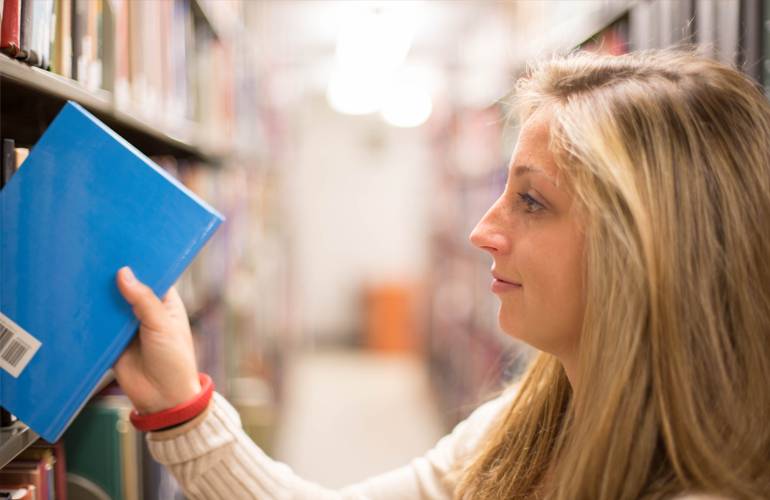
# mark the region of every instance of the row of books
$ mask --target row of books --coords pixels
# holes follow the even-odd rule
[[[31,65],[46,68],[50,66],[51,54],[51,40],[54,27],[54,0],[4,0],[1,5],[0,16],[2,17],[1,44],[2,51],[10,56],[24,61]]]
[[[697,43],[706,54],[728,64],[738,65],[751,76],[758,80],[767,79],[768,66],[762,64],[763,52],[767,54],[768,24],[762,20],[768,17],[768,5],[760,0],[723,1],[705,0],[669,1],[665,0],[642,0],[634,4],[629,13],[630,43],[632,50],[671,46],[683,43]]]
[[[66,461],[63,444],[61,440],[53,445],[40,441],[25,450],[13,461],[0,470],[0,498],[32,500],[66,499]],[[0,436],[11,431],[0,427]]]
[[[79,0],[2,0],[2,29],[0,48],[7,55],[25,62],[31,65],[54,71],[65,76],[85,82],[88,88],[101,88],[103,82],[101,64],[104,54],[104,33],[110,30],[112,16],[104,14],[103,9],[105,3],[101,0],[97,1]]]
[[[199,146],[239,137],[252,147],[261,140],[251,130],[259,125],[258,71],[241,49],[235,32],[212,32],[200,16],[201,7],[218,27],[227,27],[247,5],[237,0],[155,0],[151,2],[123,0],[0,0],[3,52],[55,74],[113,104],[119,120],[121,110],[172,136],[177,128],[186,139]],[[280,351],[276,346],[287,312],[284,292],[274,293],[275,283],[284,284],[285,253],[272,234],[279,224],[264,221],[275,217],[264,180],[264,174],[246,164],[229,164],[219,169],[207,164],[166,157],[154,159],[169,172],[227,215],[229,227],[223,226],[177,283],[191,316],[200,368],[214,375],[218,390],[228,395],[232,378],[238,378],[237,386],[273,386],[280,377]],[[155,499],[181,498],[172,477],[148,456],[146,447],[125,421],[127,401],[116,393],[94,399],[69,426],[61,441],[61,459],[48,465],[63,467],[67,473],[64,494],[30,481],[24,484],[0,482],[0,491],[20,498],[64,498],[69,488],[70,498]],[[244,412],[244,426],[260,444],[265,444],[271,434],[265,423],[263,411]],[[50,40],[50,44],[34,49],[42,55],[37,62],[21,55],[28,34],[35,32],[35,40]],[[22,159],[26,152],[11,146],[9,158]],[[3,123],[6,135],[23,123]],[[34,110],[28,117],[30,124],[41,122]],[[38,68],[27,72],[32,80],[42,74]],[[10,51],[15,27],[17,52]],[[3,424],[10,424],[14,417],[6,413]],[[22,457],[0,470],[18,466]],[[268,256],[259,252],[264,248],[272,250]],[[61,485],[55,478],[46,484]],[[195,136],[186,135],[187,130],[197,131]],[[3,490],[6,485],[20,488]]]
[[[0,49],[7,55],[76,81],[86,89],[95,92],[106,91],[118,110],[129,112],[174,134],[188,136],[193,123],[201,129],[191,141],[228,144],[235,108],[233,104],[235,61],[232,55],[235,41],[213,36],[211,29],[204,29],[189,0],[155,0],[151,2],[126,0],[0,0],[2,8],[2,29],[0,33]]]
[[[130,402],[114,384],[107,387],[84,408],[60,440],[52,444],[40,439],[0,470],[0,498],[32,500],[167,500],[183,497],[179,485],[166,469],[152,459],[142,434],[131,425],[129,415],[132,408]],[[0,437],[12,433],[14,428],[0,425]]]

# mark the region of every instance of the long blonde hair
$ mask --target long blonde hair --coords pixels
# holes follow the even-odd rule
[[[532,364],[511,407],[464,470],[455,498],[511,499],[528,498],[607,500],[668,497],[685,491],[720,494],[743,500],[770,496],[770,106],[756,83],[739,71],[699,55],[692,47],[609,56],[580,52],[535,63],[516,84],[515,101],[521,122],[544,105],[553,109],[550,148],[579,204],[585,225],[586,309],[581,330],[578,381],[574,393],[557,359],[541,353]]]

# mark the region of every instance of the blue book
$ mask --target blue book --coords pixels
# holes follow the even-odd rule
[[[0,405],[49,442],[55,442],[91,396],[99,382],[133,338],[139,323],[115,284],[117,269],[128,264],[138,277],[162,298],[225,219],[217,212],[161,168],[76,103],[67,102],[0,194]]]

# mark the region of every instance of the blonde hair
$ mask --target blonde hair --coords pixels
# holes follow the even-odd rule
[[[455,498],[513,499],[526,498],[613,500],[666,497],[685,492],[720,494],[740,499],[761,498],[770,493],[770,106],[756,83],[738,71],[700,55],[691,47],[608,56],[579,52],[534,64],[516,84],[516,105],[521,122],[544,106],[553,110],[550,148],[579,205],[585,225],[586,305],[580,340],[578,384],[573,392],[558,360],[541,353],[530,368],[514,402],[462,475]]]

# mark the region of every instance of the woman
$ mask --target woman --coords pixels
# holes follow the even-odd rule
[[[492,255],[493,292],[502,300],[498,317],[503,331],[541,350],[518,387],[483,405],[426,454],[402,468],[334,493],[297,478],[286,466],[269,460],[242,432],[236,413],[217,393],[204,412],[176,427],[147,434],[153,456],[170,467],[191,498],[530,498],[603,500],[721,496],[738,499],[770,498],[770,237],[770,106],[757,85],[741,73],[689,51],[666,50],[609,57],[580,52],[534,65],[516,85],[516,103],[522,125],[505,190],[472,232],[471,242]],[[185,310],[173,287],[162,302],[125,270],[119,271],[118,286],[142,323],[139,338],[115,365],[118,380],[140,413],[151,414],[195,398],[200,392]]]

